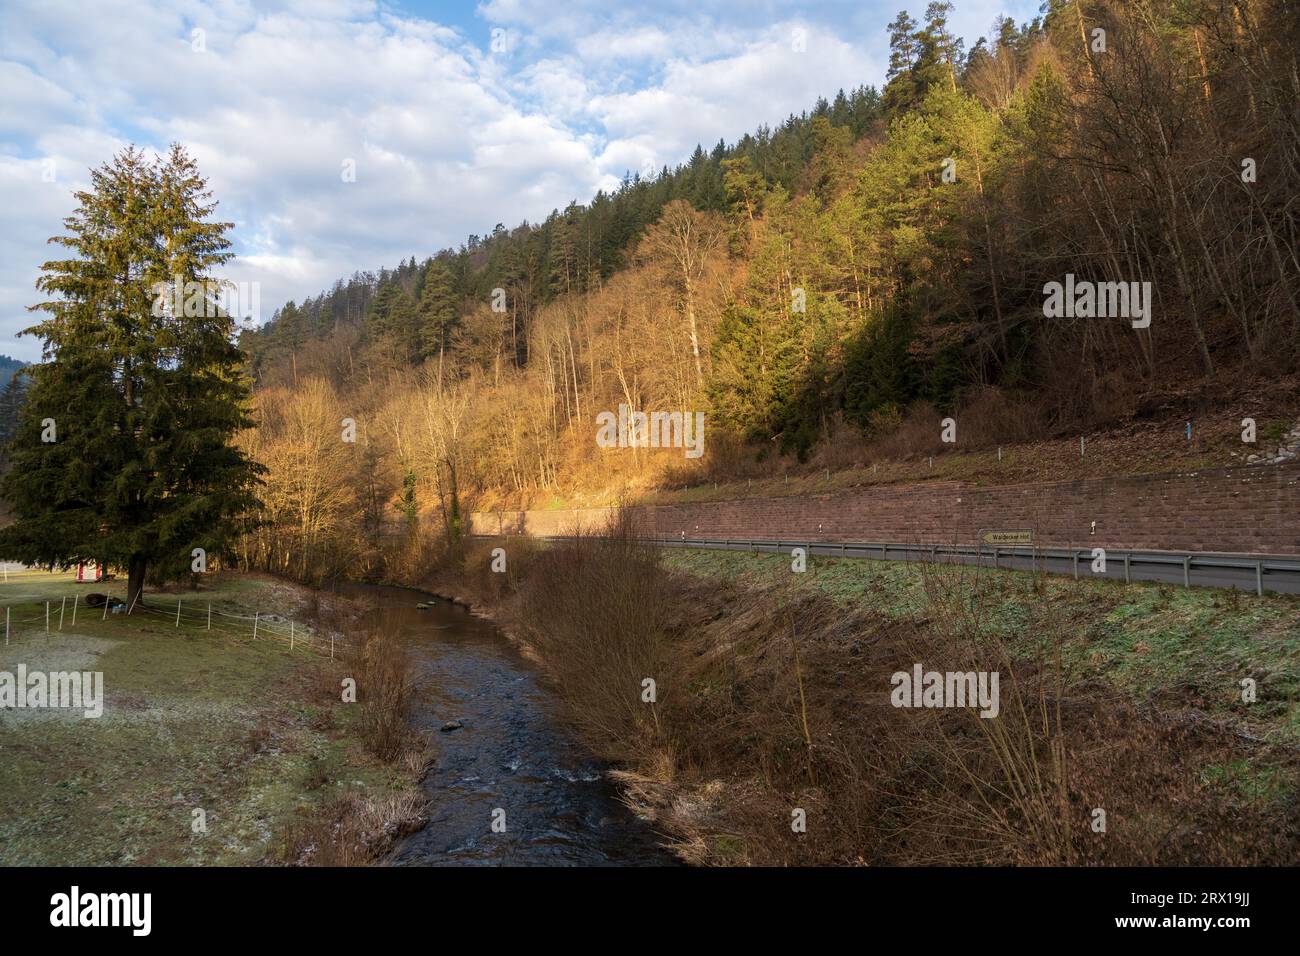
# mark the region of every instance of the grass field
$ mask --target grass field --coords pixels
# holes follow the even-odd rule
[[[124,581],[77,584],[72,573],[10,572],[0,587],[0,604],[10,612],[8,643],[0,648],[0,669],[102,671],[104,687],[104,716],[87,720],[79,710],[0,709],[0,862],[8,865],[247,864],[278,861],[291,829],[310,823],[319,807],[355,795],[381,800],[410,787],[411,771],[375,761],[356,738],[356,708],[340,702],[338,665],[331,665],[328,634],[305,623],[310,592],[266,578],[212,575],[203,589],[148,593],[148,607],[129,615],[85,607],[87,593],[124,592]],[[207,832],[195,832],[195,810],[204,811]],[[254,614],[260,614],[258,640],[252,638]],[[50,626],[45,630],[46,601],[50,601]],[[209,603],[214,611],[211,630],[206,621]],[[293,648],[289,646],[289,621],[294,621]]]

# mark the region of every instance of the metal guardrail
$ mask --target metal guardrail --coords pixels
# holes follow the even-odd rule
[[[709,539],[662,536],[637,539],[660,546],[775,553],[805,547],[809,556],[959,563],[1013,570],[1039,571],[1085,577],[1177,583],[1187,587],[1198,586],[1251,590],[1262,596],[1266,591],[1300,595],[1300,557],[1206,552],[1175,552],[1105,547],[1105,572],[1093,572],[1093,549],[972,545],[934,545],[891,543],[810,542],[791,539]],[[535,536],[542,540],[572,540],[574,536]],[[505,535],[475,535],[492,539]]]

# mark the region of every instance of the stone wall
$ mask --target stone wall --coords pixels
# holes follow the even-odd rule
[[[761,498],[636,507],[637,524],[645,533],[690,538],[965,544],[975,543],[984,531],[1032,529],[1035,543],[1044,546],[1300,554],[1300,461],[1277,465],[1236,467],[1193,472],[1001,486],[976,486],[960,482],[879,486],[820,496]],[[470,520],[475,533],[568,534],[576,528],[599,529],[608,521],[611,509],[476,513]]]

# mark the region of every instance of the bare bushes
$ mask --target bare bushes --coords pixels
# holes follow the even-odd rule
[[[1029,442],[1047,437],[1050,433],[1048,416],[1041,399],[992,387],[980,387],[968,389],[955,417],[959,424],[961,444],[973,447],[986,447],[1002,444],[1015,444]]]
[[[670,735],[662,714],[667,695],[665,613],[672,596],[655,549],[635,541],[629,513],[619,512],[604,535],[582,533],[574,540],[549,548],[544,560],[536,560],[520,601],[519,616],[524,636],[540,655],[557,684],[567,716],[596,750],[609,759],[645,766],[664,766],[663,755],[671,751]]]
[[[915,402],[904,413],[891,405],[875,412],[867,430],[869,457],[874,460],[898,460],[950,451],[956,446],[966,450],[1027,442],[1047,437],[1050,432],[1048,418],[1041,402],[1028,396],[991,387],[969,389],[952,417],[956,423],[957,446],[942,440],[942,421],[949,416],[927,402]]]
[[[345,659],[356,682],[357,703],[360,707],[360,733],[366,747],[381,760],[392,763],[415,744],[408,720],[413,689],[408,657],[394,635],[376,625],[362,630],[356,644],[350,647]]]
[[[998,620],[1008,586],[1038,590],[1037,578],[1024,582],[964,566],[921,565],[927,608],[922,626],[896,631],[891,647],[879,647],[889,664],[866,679],[874,686],[886,669],[986,676],[996,689],[996,716],[945,698],[938,706],[873,708],[879,720],[856,746],[838,747],[839,781],[864,780],[874,793],[860,836],[862,856],[884,863],[1040,865],[1236,865],[1284,860],[1295,852],[1300,835],[1283,825],[1284,807],[1264,801],[1243,805],[1223,788],[1206,785],[1204,767],[1243,764],[1261,756],[1228,733],[1159,712],[1096,681],[1081,681],[1069,670],[1063,650],[1068,642],[1082,640],[1069,621],[1048,609],[1034,633],[1009,636],[1005,621]]]
[[[508,535],[496,538],[472,539],[466,542],[462,580],[478,600],[495,603],[501,601],[518,590],[544,547],[537,540],[526,535]]]
[[[295,821],[287,827],[281,838],[278,853],[279,862],[291,865],[332,867],[370,865],[382,857],[400,837],[419,829],[426,821],[425,802],[419,791],[412,791],[381,798],[349,795],[332,799],[313,811],[310,819]]]
[[[408,721],[413,689],[408,657],[394,635],[373,623],[351,632],[356,636],[342,643],[339,665],[324,662],[319,670],[320,692],[337,702],[342,689],[343,705],[323,712],[312,726],[333,731],[339,722],[346,722],[348,735],[356,734],[369,756],[388,765],[386,777],[402,784],[380,795],[323,789],[331,782],[323,767],[309,762],[304,790],[323,793],[318,802],[302,804],[280,833],[274,860],[287,865],[330,866],[360,866],[373,864],[383,857],[399,838],[424,826],[427,818],[427,798],[418,783],[431,758],[427,741],[412,729]],[[337,625],[351,624],[353,618],[341,611],[332,617],[327,608],[321,616]],[[350,681],[355,681],[355,700],[349,698]]]
[[[519,631],[555,678],[566,714],[600,755],[618,762],[627,796],[674,836],[683,858],[702,864],[1200,865],[1285,862],[1300,850],[1293,808],[1296,760],[1289,749],[1244,740],[1230,731],[1081,674],[1089,630],[1051,605],[1022,620],[1023,608],[1047,597],[1042,579],[956,564],[917,564],[905,595],[889,575],[865,575],[858,600],[842,602],[829,587],[809,587],[824,564],[797,575],[777,567],[713,579],[665,573],[655,552],[634,541],[625,515],[608,533],[553,546],[525,562],[518,606]],[[938,697],[926,696],[918,672],[940,677]],[[900,696],[900,674],[909,677],[911,697]]]
[[[552,551],[534,565],[523,592],[527,636],[558,680],[567,711],[602,755],[623,762],[629,795],[677,838],[679,852],[691,862],[759,864],[1150,865],[1280,862],[1294,856],[1300,841],[1282,800],[1244,802],[1206,776],[1206,767],[1227,768],[1249,786],[1295,773],[1268,770],[1255,749],[1225,732],[1172,715],[1072,672],[1066,647],[1083,639],[1070,621],[1049,612],[1024,634],[1006,620],[1008,588],[1038,593],[1038,581],[957,565],[919,565],[924,600],[909,617],[875,613],[868,599],[853,609],[807,587],[803,574],[742,581],[665,576],[648,552],[617,531],[609,539],[592,537]],[[926,699],[917,685],[909,706],[900,706],[898,674],[914,675],[942,674],[942,688],[967,687],[967,697]],[[639,694],[646,676],[656,680],[657,703],[649,706]]]
[[[968,699],[963,707],[943,698],[939,707],[895,710],[890,731],[869,758],[898,817],[911,821],[906,839],[917,862],[1058,865],[1078,862],[1077,840],[1086,832],[1087,815],[1070,796],[1070,755],[1063,723],[1064,683],[1060,652],[1061,632],[1053,627],[1015,654],[988,620],[998,601],[993,577],[963,566],[920,565],[928,604],[927,627],[902,641],[907,668],[942,675],[975,675],[975,685],[991,689],[992,709]],[[913,687],[918,703],[922,688]]]

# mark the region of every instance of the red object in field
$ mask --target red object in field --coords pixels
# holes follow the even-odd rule
[[[78,563],[76,582],[80,583],[97,582],[104,579],[104,571],[103,566],[95,563]]]

